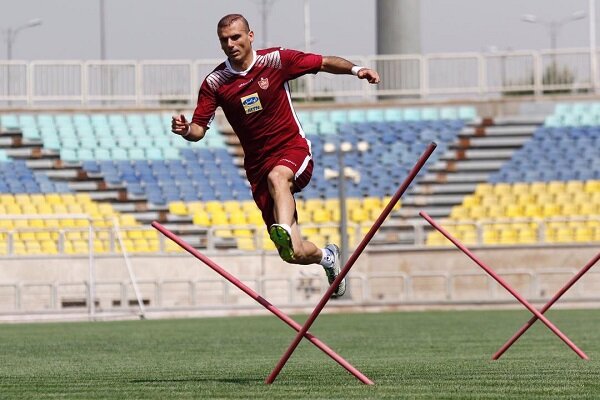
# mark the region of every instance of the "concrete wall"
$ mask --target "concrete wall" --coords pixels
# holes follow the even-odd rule
[[[468,303],[512,301],[502,288],[486,276],[476,264],[455,248],[439,249],[405,250],[391,248],[364,252],[351,271],[350,288],[355,305],[366,305],[379,302],[390,304],[443,303]],[[250,306],[255,302],[226,282],[213,271],[187,254],[132,256],[131,261],[144,298],[150,307],[164,308]],[[84,257],[36,258],[21,258],[3,259],[0,265],[0,312],[47,310],[61,310],[69,302],[85,301],[89,272],[88,259]],[[474,249],[476,255],[501,275],[523,295],[530,299],[541,299],[549,297],[577,271],[596,255],[598,248],[593,246],[563,246],[565,247],[496,248]],[[326,289],[326,279],[318,266],[294,266],[283,263],[274,253],[250,255],[214,253],[209,255],[215,262],[275,304],[282,305],[314,304]],[[95,264],[97,286],[96,297],[100,310],[114,309],[135,300],[123,258],[119,257],[97,257]],[[565,298],[600,298],[600,274],[592,270]],[[15,304],[16,291],[19,291],[19,304]]]

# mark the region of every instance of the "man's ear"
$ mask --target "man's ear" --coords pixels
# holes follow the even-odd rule
[[[252,30],[248,32],[248,35],[251,43],[253,42],[254,38],[254,34]]]

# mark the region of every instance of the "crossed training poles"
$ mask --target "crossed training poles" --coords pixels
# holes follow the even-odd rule
[[[593,258],[574,276],[557,292],[549,302],[542,307],[539,311],[528,302],[493,270],[486,265],[465,246],[431,218],[428,214],[422,211],[420,214],[429,224],[443,235],[501,285],[526,308],[533,314],[533,317],[526,323],[493,355],[492,359],[496,360],[500,358],[505,351],[513,344],[539,319],[581,358],[587,360],[590,358],[580,349],[563,333],[550,321],[543,314],[563,295],[590,269],[597,263],[600,258],[600,252]]]
[[[307,339],[358,379],[364,384],[373,385],[372,381],[308,331],[330,298],[336,288],[346,276],[364,249],[381,226],[386,218],[422,168],[437,146],[433,141],[427,147],[378,218],[358,246],[338,276],[330,286],[308,319],[303,326],[297,323],[261,296],[176,235],[157,222],[153,222],[152,226],[222,276],[279,318],[289,326],[297,331],[297,336],[264,382],[268,384],[272,384],[285,365],[303,337]]]

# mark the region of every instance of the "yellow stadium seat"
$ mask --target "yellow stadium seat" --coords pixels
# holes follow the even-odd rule
[[[301,228],[301,232],[303,237],[307,238],[311,236],[319,234],[318,233],[318,228],[315,226],[302,226]]]
[[[14,196],[11,194],[1,194],[0,197],[0,204],[6,205],[11,204],[16,204],[16,202]]]
[[[57,204],[62,204],[62,199],[59,194],[53,193],[49,193],[51,194],[45,194],[45,202],[48,204],[54,205]]]
[[[325,209],[326,208],[317,208],[312,211],[311,220],[311,222],[318,223],[330,222],[332,220],[331,216],[330,211]]]
[[[188,211],[187,207],[185,203],[181,201],[177,201],[169,203],[168,207],[171,214],[178,215],[187,215]]]
[[[49,240],[43,240],[39,243],[41,244],[41,248],[44,254],[58,254],[58,249],[57,244],[55,241]]]
[[[238,249],[246,251],[251,251],[256,250],[256,247],[255,242],[253,237],[238,237],[236,240]]]
[[[339,228],[335,226],[325,226],[319,228],[319,235],[326,237],[328,237],[334,235],[339,235]]]
[[[28,194],[15,194],[14,197],[16,203],[20,205],[22,205],[31,204],[31,200]]]
[[[516,195],[529,194],[530,190],[530,185],[527,183],[513,183],[511,192]]]
[[[120,225],[125,227],[129,227],[138,225],[138,224],[134,216],[130,214],[121,214],[119,220]]]
[[[13,223],[15,228],[28,228],[29,226],[29,224],[27,220],[23,219],[15,219]]]
[[[483,232],[483,243],[486,244],[498,244],[499,242],[499,235],[497,230],[490,226],[485,226]]]
[[[325,204],[324,200],[317,198],[312,198],[314,199],[309,199],[305,200],[305,204],[304,205],[306,210],[311,211],[318,209],[323,209],[325,208]]]
[[[369,220],[369,216],[365,209],[359,208],[355,208],[350,211],[350,220],[353,222],[360,223],[365,222]]]
[[[588,193],[600,193],[600,180],[590,180],[585,182],[584,187],[584,191]]]
[[[260,226],[264,225],[264,222],[262,218],[262,214],[260,210],[255,207],[251,210],[246,212],[246,219],[248,223],[253,225]]]
[[[382,200],[380,198],[374,197],[367,197],[362,200],[362,204],[363,208],[367,210],[376,209],[381,211],[384,208],[382,204]]]
[[[238,211],[233,211],[230,213],[229,220],[232,225],[245,225],[249,222],[246,220],[246,216],[244,212],[240,209],[236,210]]]
[[[76,203],[77,202],[81,204],[91,203],[92,201],[92,200],[89,193],[76,193],[75,196]]]
[[[512,189],[511,184],[507,183],[498,183],[493,186],[493,193],[497,195],[501,195],[511,193]]]
[[[554,197],[554,202],[561,205],[566,204],[572,203],[573,201],[573,197],[571,193],[563,192],[559,192],[561,193],[556,193]]]
[[[168,241],[165,241],[165,251],[168,252],[183,252],[184,250],[176,243],[170,240],[166,240]]]
[[[37,209],[36,205],[29,203],[24,203],[20,205],[22,215],[23,214],[35,214],[37,213]]]
[[[241,206],[242,210],[246,212],[250,211],[258,209],[257,208],[256,203],[252,200],[241,201]],[[297,203],[301,205],[302,206],[303,205],[303,201],[301,200],[297,200]]]
[[[536,196],[530,193],[524,193],[516,196],[515,203],[521,205],[519,206],[524,206],[533,202],[535,202]]]
[[[514,218],[523,216],[524,212],[523,206],[517,203],[513,203],[515,204],[510,204],[506,206],[505,211],[505,216],[507,217]]]
[[[135,229],[131,230],[127,230],[126,233],[127,238],[134,240],[137,239],[145,239],[144,236],[143,230],[138,230]]]
[[[481,219],[485,217],[486,217],[486,208],[483,206],[473,206],[468,210],[469,212],[469,218],[474,219]]]
[[[574,241],[574,237],[572,229],[566,226],[562,226],[556,230],[555,241],[561,243],[566,243]]]
[[[229,220],[227,215],[225,212],[221,211],[222,212],[217,212],[211,213],[211,225],[215,226],[220,225],[227,225],[229,224]]]
[[[477,185],[474,193],[475,195],[480,197],[493,193],[494,189],[493,185],[486,183],[482,183],[484,184],[479,184]]]
[[[518,243],[525,244],[530,244],[535,243],[538,241],[536,229],[530,228],[522,228],[517,231],[517,235]]]
[[[531,193],[537,196],[538,195],[542,193],[547,193],[547,186],[545,182],[533,182],[530,186],[530,193]]]
[[[275,245],[271,240],[268,234],[268,232],[264,231],[261,237],[261,239],[262,249],[268,251],[276,250],[276,246]]]
[[[588,202],[586,203],[580,204],[579,209],[579,215],[588,216],[596,215],[599,214],[598,209],[600,203],[596,204],[592,202]]]
[[[200,210],[197,210],[193,215],[193,216],[192,220],[193,224],[201,226],[210,226],[210,217],[208,213],[204,211]]]
[[[500,195],[494,195],[496,194],[492,195],[488,195],[480,199],[479,205],[487,207],[492,206],[499,204]]]
[[[51,214],[53,213],[53,209],[51,205],[46,203],[42,203],[44,204],[36,204],[36,209],[38,214]]]
[[[504,207],[500,205],[493,205],[486,208],[486,217],[493,218],[500,218],[504,216],[505,216]]]
[[[99,203],[98,205],[98,209],[99,213],[105,217],[111,217],[115,215],[115,212],[111,204],[105,203]]]
[[[17,232],[15,235],[16,238],[25,242],[33,241],[37,241],[37,239],[35,235],[35,232],[27,231],[23,231],[25,232]]]
[[[249,229],[233,229],[232,232],[233,236],[237,238],[244,237],[254,237],[254,233],[253,230]]]
[[[575,194],[584,192],[584,189],[585,185],[583,181],[567,181],[565,185],[565,191],[572,194]]]
[[[560,208],[558,204],[554,203],[545,203],[541,208],[543,217],[548,217],[559,216],[560,214]]]
[[[22,214],[21,207],[15,203],[11,203],[13,204],[8,204],[5,206],[7,214],[11,214],[18,215]]]
[[[533,204],[528,204],[524,206],[523,211],[523,216],[533,218],[540,217],[544,216],[541,208],[538,204],[532,203]]]
[[[45,221],[41,219],[33,219],[29,220],[29,226],[33,228],[44,228],[45,226]]]
[[[193,201],[187,203],[187,207],[188,213],[192,215],[197,211],[204,211],[205,209],[204,203],[199,201]]]
[[[242,211],[240,202],[234,200],[223,201],[223,210],[226,212],[231,213],[236,212],[240,212]]]
[[[56,203],[58,204],[52,204],[51,208],[52,206],[53,213],[60,214],[66,214],[68,213],[66,205],[61,203]]]
[[[62,193],[61,196],[62,202],[65,204],[72,204],[77,202],[77,201],[74,194],[68,193]]]
[[[468,195],[463,198],[462,206],[465,208],[469,208],[480,205],[483,198],[484,197],[472,195]]]
[[[560,205],[560,215],[567,216],[574,216],[579,215],[579,207],[577,204],[573,203],[565,203]]]
[[[30,194],[30,200],[32,204],[44,204],[46,203],[46,199],[44,194]]]
[[[83,214],[85,213],[84,209],[82,205],[78,203],[67,203],[66,206],[68,213],[75,214]]]
[[[513,244],[517,243],[517,233],[515,229],[511,228],[505,228],[499,231],[499,243],[504,244]]]
[[[209,201],[205,203],[205,207],[209,214],[218,213],[223,213],[223,207],[221,202],[217,201]]]
[[[548,193],[556,194],[560,193],[564,193],[566,190],[565,186],[565,182],[559,181],[552,181],[547,183],[547,189]]]
[[[155,230],[153,229],[143,230],[144,239],[145,238],[148,240],[158,240],[158,232]]]
[[[158,239],[149,239],[148,241],[147,239],[148,245],[148,247],[151,252],[155,252],[159,251],[160,244]]]
[[[451,210],[449,217],[453,220],[461,220],[468,219],[469,217],[469,212],[467,208],[463,206],[459,205],[460,206],[454,206]]]

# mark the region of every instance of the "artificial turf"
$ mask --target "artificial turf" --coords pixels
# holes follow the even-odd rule
[[[465,398],[569,398],[599,398],[600,391],[600,310],[570,310],[548,311],[547,316],[590,356],[590,361],[581,360],[539,321],[498,361],[491,361],[491,355],[530,317],[526,311],[442,311],[363,314],[326,314],[318,318],[311,331],[375,382],[374,386],[365,386],[307,341],[303,340],[273,385],[264,385],[264,381],[296,333],[273,316],[105,322],[0,325],[0,398],[161,399],[184,398],[292,399]],[[301,324],[307,316],[296,316]]]

